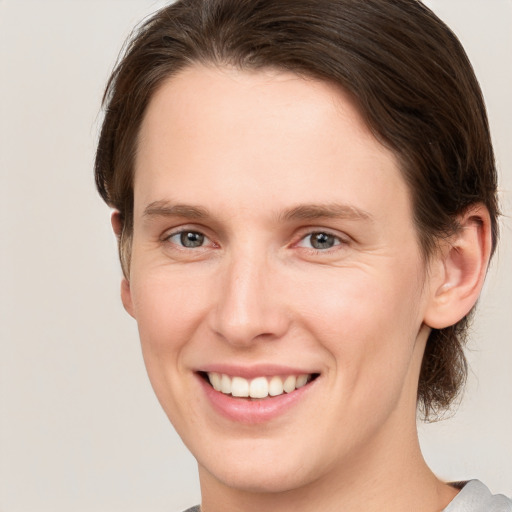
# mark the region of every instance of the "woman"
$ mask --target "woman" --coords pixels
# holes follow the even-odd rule
[[[465,380],[466,364],[462,350],[469,317],[480,292],[497,237],[496,174],[483,98],[463,49],[451,31],[422,4],[412,0],[261,1],[221,0],[184,0],[163,9],[139,28],[109,82],[105,97],[106,114],[97,151],[96,180],[101,196],[115,209],[111,220],[118,239],[123,272],[122,299],[126,310],[137,320],[148,374],[163,409],[198,462],[204,512],[267,510],[390,510],[405,511],[512,510],[512,501],[493,495],[478,481],[457,485],[441,482],[424,462],[417,439],[416,411],[430,419],[451,404]]]

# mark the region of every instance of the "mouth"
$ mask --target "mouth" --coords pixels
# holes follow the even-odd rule
[[[270,397],[275,397],[286,394],[290,394],[314,381],[319,375],[318,373],[291,375],[260,376],[250,379],[239,376],[231,376],[226,374],[214,372],[199,372],[200,376],[216,391],[229,396],[237,398],[255,400],[267,399]]]

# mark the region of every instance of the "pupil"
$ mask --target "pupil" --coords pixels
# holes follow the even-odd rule
[[[204,235],[196,232],[183,232],[180,237],[180,241],[184,247],[190,247],[188,248],[198,247],[202,245],[204,240]]]
[[[326,249],[330,248],[334,246],[334,236],[329,234],[323,233],[314,233],[311,238],[311,245],[316,249]]]

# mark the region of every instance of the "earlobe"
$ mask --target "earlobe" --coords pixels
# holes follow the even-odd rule
[[[126,311],[135,319],[132,297],[131,296],[131,290],[129,281],[125,278],[123,278],[121,284],[121,297],[123,305]]]
[[[111,224],[114,232],[117,238],[119,239],[121,235],[122,229],[122,220],[121,213],[117,210],[113,210],[111,214]]]
[[[487,208],[480,203],[469,208],[459,219],[460,229],[446,244],[434,258],[433,265],[436,269],[432,284],[431,294],[424,321],[431,328],[440,329],[453,325],[469,313],[477,301],[484,282],[491,251],[491,231],[490,218]]]

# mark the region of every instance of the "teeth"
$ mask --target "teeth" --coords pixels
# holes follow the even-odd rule
[[[231,381],[231,392],[232,396],[239,397],[249,397],[249,382],[245,379],[241,377],[233,377]]]
[[[279,376],[274,376],[270,378],[264,377],[258,377],[250,380],[237,376],[231,377],[225,374],[221,374],[214,372],[209,372],[207,375],[212,386],[217,391],[237,397],[265,398],[268,396],[276,396],[281,395],[285,392],[290,393],[296,389],[305,386],[311,379],[311,374],[290,375],[283,378]]]
[[[296,380],[296,387],[297,389],[306,385],[308,380],[308,376],[306,375],[299,375]]]
[[[217,373],[210,373],[209,376],[210,382],[216,391],[221,391],[221,376]]]
[[[296,381],[296,377],[292,375],[289,375],[285,380],[283,384],[284,392],[289,393],[295,390]]]
[[[268,396],[269,390],[269,385],[267,379],[264,377],[254,378],[250,383],[249,390],[249,396],[253,398],[264,398]]]
[[[221,387],[220,391],[223,393],[227,394],[231,394],[231,379],[226,375],[222,374],[221,377]]]
[[[272,396],[277,396],[283,394],[284,390],[283,389],[283,382],[281,378],[276,376],[272,377],[269,383],[269,395]]]

